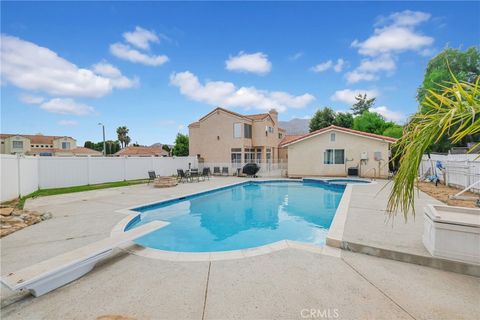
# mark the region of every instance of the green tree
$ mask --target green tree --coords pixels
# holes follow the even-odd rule
[[[472,83],[480,73],[480,53],[476,47],[472,47],[464,51],[451,48],[444,49],[442,52],[430,60],[425,71],[424,79],[417,91],[417,100],[420,105],[420,112],[424,114],[436,111],[430,107],[426,100],[427,93],[430,91],[437,93],[441,93],[454,82],[454,78],[461,82],[463,81]],[[441,137],[436,143],[428,147],[427,151],[434,152],[448,152],[452,146],[465,146],[467,142],[477,141],[479,136],[466,136],[460,141],[453,143],[448,134]]]
[[[184,135],[180,133],[178,133],[176,137],[174,146],[172,150],[173,150],[173,155],[176,156],[188,156],[189,154],[189,139],[188,135]]]
[[[347,112],[346,113],[340,112],[338,112],[335,116],[335,118],[333,122],[334,125],[341,127],[348,128],[352,128],[354,119],[352,114]]]
[[[354,118],[353,125],[353,129],[360,131],[377,134],[383,134],[384,130],[390,126],[381,115],[375,112],[365,111],[362,114]]]
[[[321,110],[317,110],[316,112],[310,121],[309,126],[310,132],[312,132],[329,126],[333,124],[335,119],[335,112],[329,107],[325,107]]]
[[[393,124],[385,129],[382,134],[382,135],[399,139],[402,135],[403,130],[403,126],[397,125],[398,124]]]
[[[85,148],[94,149],[94,143],[91,141],[85,141],[84,146]]]
[[[369,111],[369,109],[373,107],[374,104],[376,99],[375,97],[370,99],[367,98],[367,94],[363,94],[359,94],[354,98],[358,101],[351,107],[351,109],[354,115],[360,115],[364,112]]]
[[[430,146],[446,136],[451,143],[456,143],[466,137],[480,133],[480,76],[473,82],[458,81],[452,73],[453,81],[448,88],[444,86],[440,94],[437,89],[427,90],[423,106],[434,111],[425,113],[419,112],[414,115],[406,126],[402,136],[395,145],[395,152],[391,161],[400,161],[400,166],[393,180],[393,185],[389,197],[387,209],[392,214],[396,213],[399,208],[407,220],[409,210],[414,213],[415,187],[418,177],[418,170],[423,155]]]
[[[126,147],[130,144],[131,140],[131,139],[127,134],[124,138],[124,147]]]
[[[453,77],[455,77],[458,81],[473,82],[480,73],[480,53],[476,47],[472,47],[463,52],[463,51],[451,48],[447,48],[429,61],[425,72],[424,79],[417,91],[417,100],[421,106],[422,113],[428,112],[429,108],[427,104],[424,104],[427,92],[431,90],[437,93],[441,93],[446,85],[453,82]]]
[[[162,145],[162,149],[167,152],[170,152],[171,150],[171,148],[167,145]]]
[[[122,148],[128,145],[128,143],[126,143],[126,137],[128,136],[129,130],[126,126],[119,126],[116,131],[118,140],[119,141]]]

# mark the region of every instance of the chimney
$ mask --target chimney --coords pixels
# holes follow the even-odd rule
[[[273,120],[275,125],[278,125],[278,111],[277,113],[276,109],[273,108],[269,110],[269,113]]]

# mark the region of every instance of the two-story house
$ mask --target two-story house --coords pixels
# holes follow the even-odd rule
[[[189,152],[190,156],[197,156],[200,161],[211,163],[231,163],[235,165],[240,166],[245,163],[253,162],[262,163],[271,163],[281,161],[278,156],[283,154],[279,150],[279,145],[285,135],[285,130],[278,127],[278,113],[274,108],[267,113],[250,115],[244,115],[222,108],[218,107],[197,121],[189,125]]]
[[[0,154],[16,154],[36,156],[89,156],[101,156],[102,153],[88,148],[78,147],[74,138],[66,136],[48,136],[39,134],[35,135],[11,134],[0,134]]]

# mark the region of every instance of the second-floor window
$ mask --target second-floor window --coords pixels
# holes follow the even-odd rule
[[[244,124],[244,138],[246,138],[251,139],[252,137],[252,125],[248,124]]]
[[[12,147],[16,149],[23,149],[23,141],[12,141]]]
[[[70,149],[70,142],[62,142],[62,149],[66,150],[69,149]]]
[[[241,138],[242,136],[242,123],[234,123],[234,138]]]
[[[278,138],[281,139],[283,138],[283,134],[279,132],[278,134]]]

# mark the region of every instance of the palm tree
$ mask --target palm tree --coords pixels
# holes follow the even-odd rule
[[[127,147],[131,141],[131,139],[127,134],[124,138],[124,143],[125,147]]]
[[[118,127],[116,131],[117,133],[117,137],[120,142],[122,148],[123,148],[129,144],[125,144],[125,141],[128,134],[129,130],[126,126],[120,126],[122,127]]]
[[[415,215],[414,206],[415,186],[418,181],[418,170],[423,155],[429,146],[437,142],[445,135],[453,144],[468,136],[480,133],[480,76],[472,82],[460,82],[452,75],[454,81],[447,86],[442,86],[444,92],[438,93],[429,89],[423,106],[430,112],[415,114],[405,128],[402,136],[395,145],[396,150],[391,161],[400,160],[399,169],[393,180],[393,184],[388,201],[387,210],[393,215],[401,208],[406,221],[409,210]],[[478,144],[472,148],[476,148]]]

